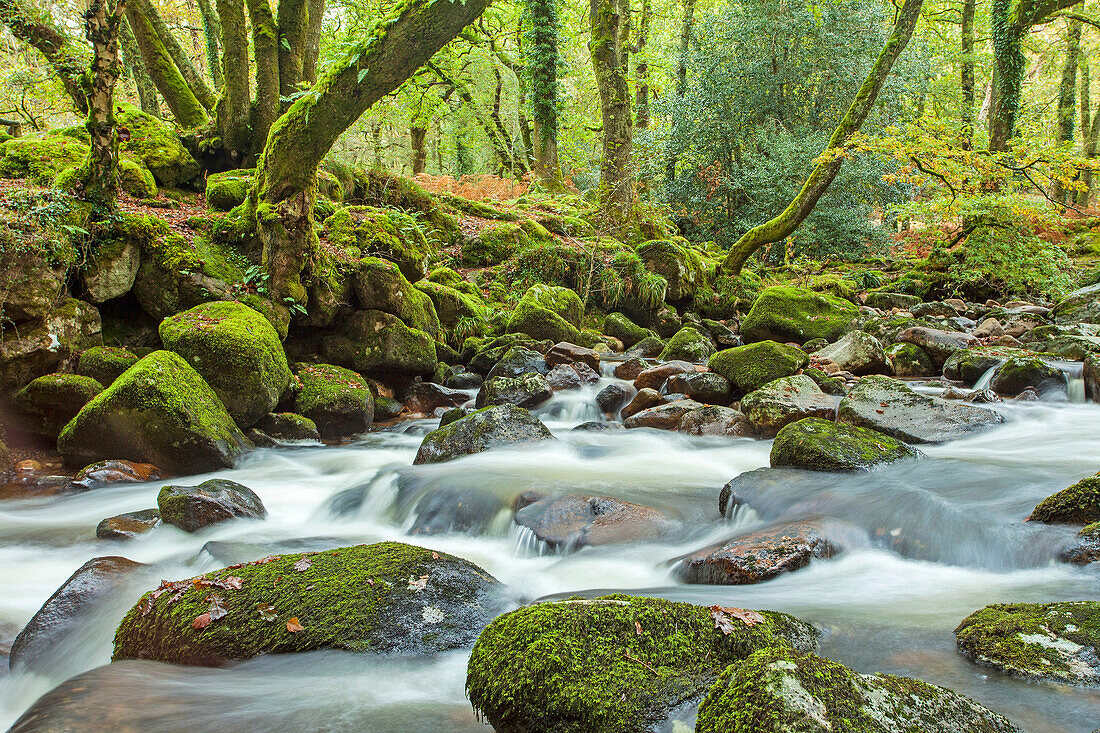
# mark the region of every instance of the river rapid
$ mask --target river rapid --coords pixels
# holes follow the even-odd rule
[[[217,475],[252,487],[269,509],[268,520],[228,522],[191,536],[168,525],[126,544],[96,540],[94,527],[106,516],[153,507],[162,482],[119,486],[75,495],[0,502],[0,640],[9,641],[74,569],[92,557],[119,554],[150,565],[51,651],[50,673],[0,673],[0,731],[13,723],[38,697],[71,676],[109,663],[113,631],[125,610],[161,578],[178,579],[268,554],[396,539],[467,557],[510,586],[517,604],[545,597],[618,591],[699,603],[786,611],[822,628],[821,653],[860,671],[913,676],[960,691],[1036,733],[1086,733],[1100,726],[1100,690],[1022,682],[971,664],[955,651],[953,629],[966,615],[992,602],[1100,599],[1100,563],[1078,568],[1053,559],[1073,538],[1074,529],[1022,523],[1037,501],[1100,469],[1100,406],[1057,402],[997,404],[1008,422],[976,437],[924,449],[929,458],[853,475],[825,474],[779,485],[752,510],[740,509],[729,521],[718,517],[718,490],[737,474],[768,465],[770,441],[693,437],[649,430],[571,432],[576,424],[601,417],[593,399],[602,384],[558,396],[536,411],[560,440],[523,448],[496,450],[436,465],[411,466],[421,438],[437,421],[409,422],[340,447],[297,446],[255,451],[234,470],[187,478],[189,485]],[[464,694],[466,650],[427,659],[401,659],[328,651],[263,657],[222,669],[189,668],[142,661],[111,665],[92,675],[89,710],[112,708],[117,726],[159,731],[483,731]],[[767,521],[813,515],[829,517],[830,535],[845,549],[839,556],[754,586],[683,585],[671,577],[668,560]],[[513,526],[508,505],[519,489],[555,494],[579,493],[618,497],[656,508],[683,524],[673,541],[612,546],[555,554]],[[443,490],[475,503],[483,521],[478,533],[410,536],[422,499]],[[690,731],[695,711],[685,709],[667,729]]]

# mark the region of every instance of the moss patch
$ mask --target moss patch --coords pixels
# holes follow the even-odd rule
[[[295,370],[300,386],[295,397],[295,412],[313,421],[322,436],[332,438],[364,432],[372,426],[374,412],[374,399],[368,384],[358,373],[337,366],[324,364],[296,364]]]
[[[798,348],[768,340],[744,346],[723,350],[712,356],[708,362],[709,369],[730,381],[738,395],[751,392],[776,379],[795,373],[809,361],[807,355]]]
[[[858,307],[848,301],[834,296],[793,287],[775,286],[762,291],[742,323],[741,333],[748,340],[773,339],[783,341],[796,341],[800,343],[816,338],[824,338],[832,342],[840,337],[859,315]]]
[[[1090,477],[1084,478],[1071,486],[1048,497],[1038,504],[1032,512],[1028,520],[1046,523],[1086,525],[1100,520],[1100,473]]]
[[[923,457],[920,452],[900,441],[872,430],[845,424],[839,424],[818,418],[807,418],[781,428],[774,442],[770,455],[772,467],[786,466],[821,471],[844,471],[865,470],[874,466],[902,459]]]

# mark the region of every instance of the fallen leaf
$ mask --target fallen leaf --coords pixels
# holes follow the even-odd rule
[[[287,620],[286,626],[289,633],[296,633],[304,630],[304,627],[300,623],[298,617],[293,617]]]
[[[271,604],[257,603],[256,606],[256,611],[265,622],[274,622],[277,618],[276,609]]]
[[[642,636],[643,632],[642,628],[639,622],[635,621],[635,631],[638,636]]]
[[[436,552],[432,551],[432,559],[436,560],[440,560],[440,555]]]
[[[293,566],[294,570],[298,572],[303,572],[311,567],[312,561],[307,557],[301,557]]]
[[[422,576],[418,579],[410,575],[408,582],[408,590],[417,591],[423,590],[426,586],[429,576],[425,575]]]
[[[753,626],[766,620],[762,615],[753,610],[731,607],[715,606],[708,607],[715,622],[715,626],[726,636],[736,628],[730,617],[740,620],[747,626]]]
[[[208,626],[212,621],[210,613],[204,613],[195,618],[192,624],[192,629],[202,629]]]
[[[206,599],[210,602],[209,611],[210,620],[215,621],[225,616],[228,612],[228,605],[224,599],[217,595],[212,594]]]

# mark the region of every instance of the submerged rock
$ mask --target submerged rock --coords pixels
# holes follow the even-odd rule
[[[596,546],[643,541],[657,538],[672,528],[673,523],[655,509],[611,497],[570,495],[543,499],[523,508],[516,513],[514,521],[519,526],[529,528],[539,540],[556,549],[574,550],[586,546]]]
[[[649,428],[663,430],[675,430],[684,416],[695,410],[706,407],[702,404],[688,399],[680,399],[639,411],[624,419],[623,424],[625,428]]]
[[[956,641],[959,650],[972,661],[1019,677],[1051,680],[1084,686],[1100,686],[1100,602],[1094,601],[1043,603],[992,604],[970,615],[955,629]]]
[[[1004,717],[951,690],[914,679],[889,675],[863,675],[828,659],[779,646],[758,651],[742,663],[729,666],[709,690],[699,709],[696,733],[826,733],[834,731],[880,733],[958,733],[963,730],[978,733],[1019,733],[1018,729]]]
[[[96,489],[119,483],[141,483],[162,478],[161,471],[155,465],[117,460],[108,460],[99,462],[86,466],[76,473],[66,487],[67,491],[84,491]]]
[[[211,525],[237,518],[263,519],[268,513],[259,497],[247,486],[225,479],[212,479],[193,487],[169,485],[162,488],[157,498],[160,517],[164,522],[175,525],[187,532],[194,532]]]
[[[559,733],[643,733],[665,721],[671,708],[701,695],[727,665],[739,662],[756,650],[782,643],[806,651],[816,647],[816,632],[811,625],[779,612],[712,608],[657,599],[615,595],[588,600],[574,599],[531,605],[498,617],[479,636],[468,663],[466,687],[473,707],[500,733],[549,730]]]
[[[266,653],[284,653],[326,648],[365,652],[423,655],[466,646],[500,609],[502,585],[485,571],[462,558],[402,543],[385,542],[311,553],[289,554],[215,571],[147,593],[122,619],[116,633],[113,660],[151,659],[169,663],[216,666]]]
[[[699,584],[738,585],[759,583],[806,566],[812,559],[832,557],[841,550],[825,536],[821,520],[802,520],[780,524],[753,531],[716,544],[681,558],[674,569],[677,575],[683,582]]]
[[[785,466],[821,471],[846,471],[865,470],[878,465],[904,459],[924,457],[922,453],[900,441],[870,429],[835,423],[816,418],[807,418],[786,426],[779,432],[773,444],[770,456],[773,468]]]
[[[437,463],[495,448],[527,444],[556,439],[545,425],[526,410],[511,404],[505,404],[492,407],[484,408],[439,428],[425,436],[413,464]]]
[[[997,393],[1008,396],[1016,396],[1030,387],[1041,393],[1057,390],[1065,391],[1067,387],[1066,376],[1059,368],[1046,362],[1037,356],[1010,356],[998,367],[991,380],[990,387]]]
[[[689,435],[710,436],[745,437],[754,435],[754,430],[746,417],[739,411],[733,408],[714,405],[708,405],[689,412],[685,414],[677,425],[676,430]]]

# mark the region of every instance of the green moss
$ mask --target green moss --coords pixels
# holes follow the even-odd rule
[[[648,336],[656,335],[650,330],[637,325],[624,314],[616,312],[607,314],[603,323],[603,332],[607,335],[619,339],[627,349]]]
[[[387,209],[398,209],[415,217],[425,228],[425,233],[436,249],[449,245],[456,241],[461,232],[457,219],[449,214],[423,189],[411,180],[382,171],[346,170],[345,174],[350,181],[346,181],[332,166],[326,165],[325,169],[330,171],[344,182],[346,202]]]
[[[445,267],[437,267],[433,271],[427,275],[426,279],[449,287],[459,291],[465,294],[480,298],[482,297],[481,290],[473,283],[463,278],[462,275],[452,269]]]
[[[127,158],[123,158],[119,163],[119,183],[122,190],[137,199],[150,199],[157,197],[158,191],[154,177],[150,171],[143,166]]]
[[[720,351],[711,357],[708,362],[709,369],[728,379],[738,395],[751,392],[776,379],[795,373],[809,361],[807,355],[798,348],[768,340]]]
[[[105,386],[109,386],[130,367],[137,363],[139,359],[137,355],[125,348],[117,347],[97,346],[80,353],[76,373],[93,379]]]
[[[802,342],[815,338],[823,338],[834,341],[842,335],[859,315],[858,308],[852,303],[837,297],[792,287],[774,286],[764,290],[757,299],[742,323],[741,332],[746,339],[755,340],[770,339]]]
[[[357,251],[359,256],[367,255],[395,262],[406,278],[413,282],[422,278],[426,273],[429,262],[437,253],[426,237],[421,224],[413,217],[397,211],[389,211],[362,206],[350,206],[336,211],[324,223],[324,232],[330,244],[345,251]]]
[[[531,287],[525,292],[508,320],[507,331],[511,333],[523,333],[533,338],[576,343],[580,336],[579,328],[583,314],[583,304],[576,293],[566,288],[539,284]]]
[[[295,412],[313,420],[322,436],[331,437],[364,432],[371,427],[374,414],[374,398],[367,382],[357,373],[337,366],[325,364],[296,364],[295,370],[300,386],[295,396],[294,406]]]
[[[519,218],[517,214],[501,210],[481,201],[467,199],[453,194],[445,193],[438,195],[438,199],[448,208],[456,212],[485,219],[504,221],[515,221]]]
[[[720,633],[708,608],[658,599],[615,595],[589,600],[576,599],[531,605],[499,617],[483,631],[473,649],[468,666],[466,688],[472,704],[499,731],[535,730],[545,733],[646,731],[665,720],[670,709],[701,694],[725,666],[740,660],[762,647],[791,644],[813,648],[815,632],[805,623],[781,613],[762,611],[760,622],[750,626],[733,618],[731,634]]]
[[[1097,651],[1100,647],[1100,601],[1080,601],[1042,604],[1033,603],[995,604],[986,607],[965,618],[955,630],[957,647],[971,660],[1018,676],[1051,679],[1065,682],[1092,685],[1100,684],[1100,665],[1097,661]]]
[[[670,302],[678,302],[692,298],[699,292],[707,288],[707,268],[701,255],[683,239],[650,241],[637,247],[636,253],[643,261],[648,269],[664,277],[668,284],[667,297]]]
[[[703,363],[716,353],[714,345],[709,337],[693,327],[685,326],[674,334],[658,358],[662,361],[677,360],[682,360],[694,363]]]
[[[816,418],[806,418],[781,428],[773,443],[770,458],[772,467],[786,466],[821,471],[848,471],[865,470],[878,465],[902,459],[923,457],[920,452],[900,441],[873,430]]]
[[[218,211],[229,211],[243,203],[248,197],[256,169],[242,169],[213,174],[207,177],[205,196],[209,208]]]
[[[1007,395],[1016,395],[1031,386],[1041,392],[1050,389],[1065,388],[1067,383],[1064,373],[1057,367],[1034,355],[1013,355],[1006,358],[994,374],[989,386],[997,393]]]
[[[257,427],[271,437],[287,440],[316,440],[320,436],[316,423],[312,420],[304,416],[289,412],[280,412],[267,415],[258,423]]]
[[[28,136],[12,139],[0,144],[0,177],[9,178],[28,178],[30,182],[40,186],[51,186],[58,175],[66,169],[82,165],[88,155],[89,149],[86,144],[64,136]]]
[[[1057,492],[1040,502],[1031,513],[1030,520],[1046,523],[1071,524],[1086,525],[1100,520],[1100,473],[1093,476],[1085,478],[1067,488]]]
[[[396,542],[385,542],[318,552],[290,554],[211,572],[199,577],[213,583],[239,577],[240,587],[218,588],[184,580],[181,591],[147,592],[122,620],[115,635],[113,660],[152,659],[172,663],[216,665],[265,653],[285,653],[330,648],[359,652],[417,651],[427,653],[459,646],[455,641],[470,635],[457,625],[470,622],[463,614],[438,612],[443,617],[434,621],[427,611],[442,593],[453,594],[452,603],[474,604],[486,601],[486,590],[497,582],[473,564],[450,555]],[[193,620],[209,611],[212,593],[225,601],[226,615],[197,630]],[[286,624],[295,617],[303,630],[292,633]],[[425,577],[428,581],[422,589],[411,581]],[[303,561],[309,565],[300,571],[296,566]]]
[[[64,427],[90,400],[103,391],[103,386],[93,378],[74,374],[51,374],[36,378],[15,395],[14,403],[24,419],[24,426],[32,432],[50,438],[56,438]]]
[[[172,124],[147,114],[126,103],[121,103],[116,113],[116,123],[130,131],[130,139],[120,144],[120,150],[137,158],[152,174],[160,186],[175,187],[188,183],[201,173],[199,165],[181,143]]]
[[[346,321],[342,335],[328,335],[323,340],[323,352],[326,359],[364,373],[373,372],[380,376],[419,375],[426,376],[432,373],[438,361],[434,337],[427,332],[410,326],[393,314],[378,310],[355,311]]]
[[[481,231],[478,236],[467,241],[463,245],[460,259],[463,264],[469,266],[484,266],[498,264],[510,257],[516,252],[533,244],[529,235],[520,224],[509,222],[490,226]]]
[[[354,281],[355,290],[361,308],[379,310],[396,316],[409,327],[426,332],[434,338],[440,334],[439,318],[431,298],[425,293],[413,287],[394,263],[375,257],[364,257],[359,262]]]

